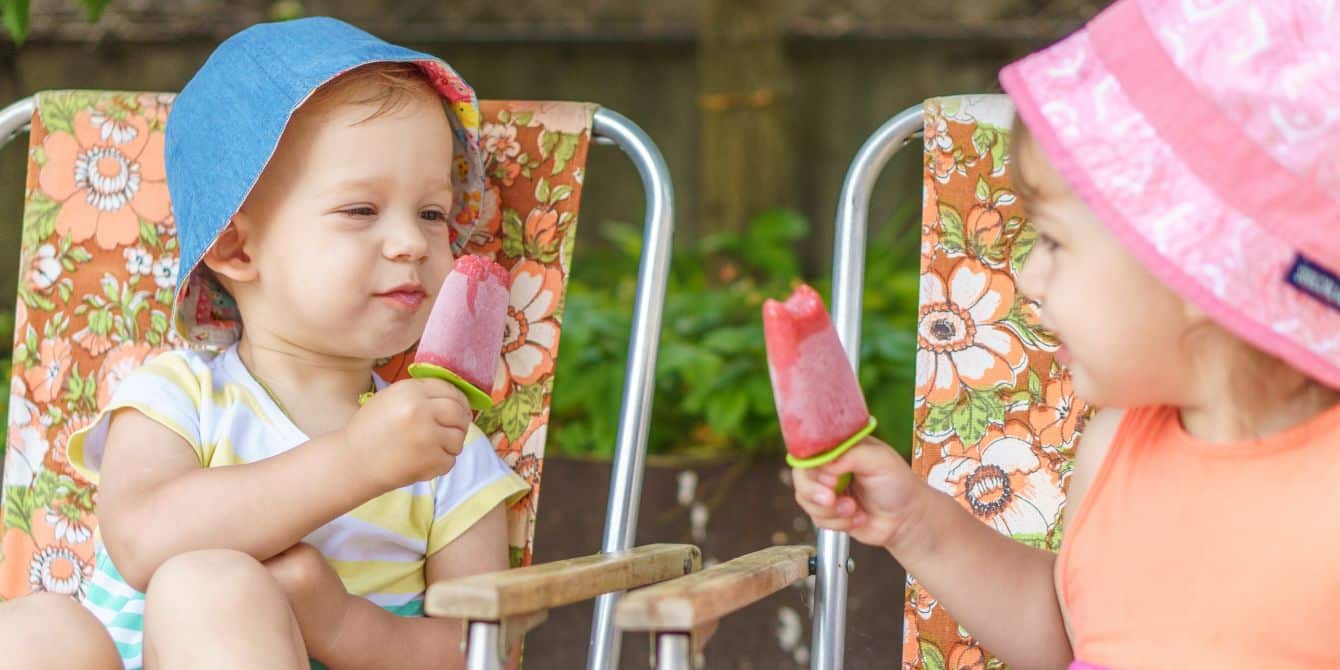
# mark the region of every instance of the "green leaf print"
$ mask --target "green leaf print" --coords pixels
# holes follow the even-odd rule
[[[31,192],[24,208],[22,242],[24,253],[29,254],[34,253],[39,245],[50,237],[54,231],[54,221],[61,208],[61,203],[50,198],[44,192],[36,190]]]
[[[952,420],[955,431],[965,445],[976,444],[984,437],[991,422],[1000,419],[1004,414],[1003,408],[995,393],[988,391],[966,391],[954,413]]]
[[[32,535],[31,518],[33,507],[33,498],[31,489],[23,486],[11,486],[6,488],[5,495],[4,523],[6,527],[21,529],[25,534]]]
[[[953,428],[953,418],[955,406],[952,402],[939,405],[932,405],[922,424],[922,432],[932,435],[944,434]]]
[[[919,641],[924,670],[946,670],[946,661],[944,655],[934,643],[922,637]]]
[[[941,228],[940,245],[948,251],[961,252],[965,248],[964,233],[964,225],[962,217],[957,210],[950,205],[940,204],[939,209],[941,221]]]
[[[531,417],[542,408],[543,388],[538,384],[517,387],[503,404],[500,412],[502,428],[508,439],[514,441],[519,439],[529,425]]]
[[[554,165],[551,171],[551,175],[557,175],[563,172],[574,155],[579,141],[579,136],[576,134],[560,133],[560,138],[554,150]]]
[[[515,125],[522,126],[530,126],[534,116],[534,111],[524,111],[516,114],[513,118]]]
[[[573,188],[568,185],[560,185],[552,189],[548,202],[549,205],[553,205],[570,197],[573,192]]]
[[[1030,225],[1024,225],[1014,239],[1011,248],[1011,270],[1017,275],[1022,269],[1026,259],[1033,247],[1037,237],[1036,230]]]
[[[554,150],[558,143],[559,138],[558,133],[546,130],[541,132],[538,143],[539,145],[541,160],[547,159]]]
[[[159,240],[155,224],[141,218],[139,223],[140,239],[145,245],[151,248],[158,248]]]
[[[81,111],[92,106],[96,100],[99,94],[79,91],[60,91],[43,95],[38,99],[44,125],[49,133],[64,132],[73,134],[74,117]]]
[[[511,257],[521,257],[524,253],[524,224],[517,211],[513,209],[504,209],[503,218],[503,230],[502,249],[505,255]]]

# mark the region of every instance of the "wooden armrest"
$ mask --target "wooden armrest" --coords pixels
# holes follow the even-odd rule
[[[620,629],[643,631],[694,631],[809,576],[809,559],[816,553],[812,546],[775,546],[755,552],[689,575],[633,592],[620,599],[615,609],[615,623]]]
[[[425,595],[425,610],[430,616],[478,620],[496,621],[584,601],[605,593],[627,590],[681,576],[697,570],[701,563],[701,551],[694,545],[654,544],[614,553],[593,555],[508,570],[470,576],[432,584]]]

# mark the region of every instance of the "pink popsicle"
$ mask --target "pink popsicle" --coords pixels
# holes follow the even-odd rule
[[[825,453],[844,443],[871,424],[869,411],[854,371],[848,360],[820,296],[809,285],[799,285],[785,303],[767,299],[763,307],[765,339],[774,397],[788,453],[795,459],[809,459]]]
[[[483,256],[467,255],[460,257],[444,282],[433,306],[415,358],[415,363],[437,365],[455,374],[487,395],[491,393],[496,369],[499,364],[509,300],[509,274],[503,267]]]

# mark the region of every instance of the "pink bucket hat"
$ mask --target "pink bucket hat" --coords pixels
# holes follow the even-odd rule
[[[1331,387],[1340,387],[1340,107],[1340,5],[1330,0],[1119,0],[1077,33],[1002,70],[1001,81],[1034,138],[1072,188],[1159,279],[1232,332]]]

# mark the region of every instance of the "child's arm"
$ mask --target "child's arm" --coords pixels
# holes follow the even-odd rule
[[[820,527],[849,532],[857,541],[886,548],[959,622],[993,652],[1013,666],[1035,668],[1065,668],[1073,656],[1053,582],[1054,555],[1014,541],[978,521],[954,499],[930,487],[917,477],[894,450],[871,438],[827,466],[818,469],[794,471],[797,501]],[[854,481],[845,495],[835,496],[832,489],[841,473],[852,472]]]
[[[450,471],[462,447],[471,416],[465,398],[450,384],[436,380],[409,380],[390,385],[359,411],[346,430],[319,437],[279,455],[249,464],[203,469],[196,453],[183,437],[136,410],[119,409],[111,419],[101,471],[99,514],[104,544],[120,572],[133,587],[143,591],[157,567],[172,556],[196,549],[231,548],[264,561],[293,545],[315,529],[381,493]]]
[[[336,576],[326,590],[332,593],[337,589],[343,600],[342,615],[336,620],[322,615],[342,609],[321,602],[319,595],[306,601],[289,594],[310,654],[334,670],[420,670],[424,668],[464,668],[464,657],[461,652],[463,626],[460,620],[397,616],[362,598],[345,593]],[[425,575],[428,584],[456,577],[507,569],[506,515],[500,505],[489,512],[467,531],[427,559]]]

